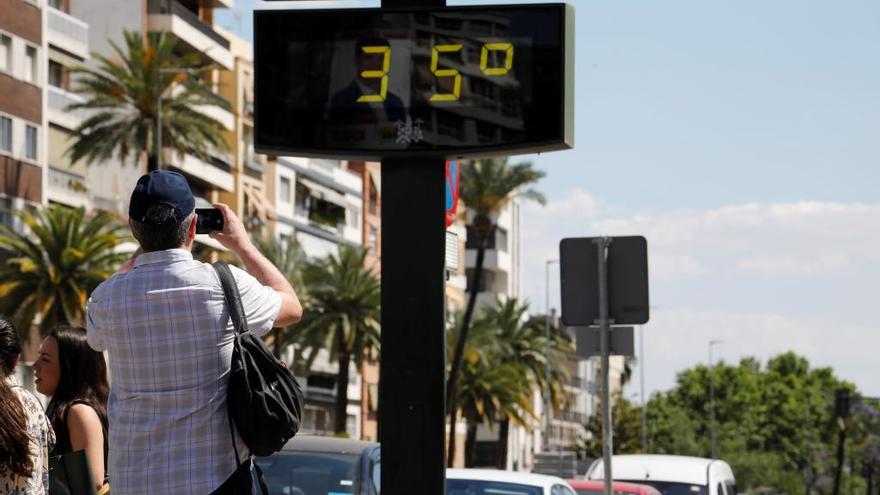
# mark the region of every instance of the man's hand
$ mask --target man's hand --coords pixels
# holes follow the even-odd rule
[[[242,222],[232,210],[225,204],[218,203],[213,206],[221,211],[223,215],[224,221],[223,231],[213,231],[209,233],[210,237],[218,241],[220,244],[238,254],[242,251],[252,246],[249,236]]]

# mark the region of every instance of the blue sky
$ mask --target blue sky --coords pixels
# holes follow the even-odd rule
[[[513,159],[531,160],[548,175],[538,186],[550,199],[546,207],[526,205],[523,216],[523,294],[542,312],[544,297],[544,260],[556,257],[561,237],[640,234],[648,237],[651,280],[652,321],[645,326],[647,390],[664,390],[673,385],[676,371],[707,360],[709,339],[723,339],[715,355],[729,363],[749,354],[762,358],[791,349],[809,358],[814,364],[834,367],[840,377],[853,381],[866,394],[880,396],[876,353],[880,346],[876,282],[880,277],[880,37],[880,2],[865,0],[834,2],[811,0],[739,0],[733,3],[686,0],[576,0],[576,61],[576,141],[574,150]],[[252,8],[312,6],[376,6],[378,2],[274,2],[237,0],[233,13],[218,13],[216,23],[251,39]],[[558,307],[558,275],[550,286],[552,305]],[[449,5],[486,2],[449,1]]]

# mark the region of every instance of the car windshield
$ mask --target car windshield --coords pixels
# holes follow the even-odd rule
[[[356,475],[359,463],[359,456],[346,454],[301,452],[280,452],[269,457],[256,459],[257,463],[263,471],[271,494],[286,495],[310,495],[351,494],[355,493]]]
[[[542,487],[510,483],[480,480],[451,479],[447,479],[447,495],[543,495]]]
[[[701,485],[685,483],[650,480],[620,480],[652,486],[658,490],[664,495],[708,495],[708,490],[706,485]]]

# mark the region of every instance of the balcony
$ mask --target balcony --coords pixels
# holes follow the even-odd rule
[[[215,100],[222,106],[208,105],[199,105],[191,107],[196,111],[215,120],[221,124],[227,131],[234,131],[235,122],[233,114],[228,110],[229,106],[229,101],[217,94],[209,92],[205,94],[211,99]],[[181,85],[175,85],[172,90],[172,94],[176,96],[185,90]]]
[[[563,421],[574,423],[581,425],[585,425],[589,421],[589,417],[585,414],[578,412],[566,410],[553,415],[553,419]]]
[[[175,0],[151,0],[148,9],[148,22],[150,31],[169,31],[195,51],[201,52],[229,71],[233,68],[234,58],[230,51],[230,42],[216,31],[211,25],[203,21],[194,13]]]
[[[79,126],[88,116],[88,110],[83,109],[71,110],[67,110],[68,106],[75,103],[81,103],[85,101],[82,97],[51,85],[47,85],[48,101],[48,120],[52,123],[68,129],[72,130]]]
[[[89,58],[89,28],[88,24],[70,15],[52,7],[47,7],[47,40],[49,44],[83,59]]]
[[[164,148],[162,160],[163,165],[172,166],[183,172],[208,184],[215,188],[230,192],[234,190],[235,182],[231,172],[231,156],[218,154],[209,163],[190,153],[180,154],[170,148]]]
[[[512,271],[512,261],[509,253],[495,249],[487,249],[485,255],[483,267],[487,270],[509,273]],[[465,267],[472,267],[476,266],[477,249],[467,248],[465,256]]]
[[[48,188],[47,195],[49,200],[74,207],[87,207],[89,202],[88,189],[86,185],[86,177],[55,168],[49,166],[48,173]]]

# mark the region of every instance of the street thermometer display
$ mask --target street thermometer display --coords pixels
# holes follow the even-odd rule
[[[256,146],[262,153],[306,156],[385,158],[397,156],[446,156],[503,155],[571,148],[573,144],[573,82],[572,7],[561,4],[455,7],[431,9],[383,9],[260,11],[255,14],[256,114]]]

